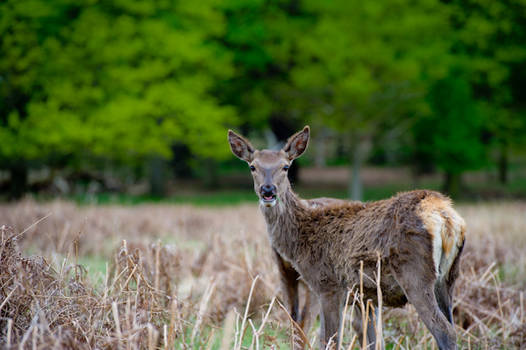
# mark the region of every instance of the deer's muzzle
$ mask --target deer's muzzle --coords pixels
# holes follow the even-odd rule
[[[261,186],[260,191],[260,203],[268,207],[271,207],[275,205],[277,200],[276,190],[276,186],[275,186],[271,184],[266,184]]]

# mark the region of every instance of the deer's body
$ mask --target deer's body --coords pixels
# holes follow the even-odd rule
[[[450,206],[448,199],[437,192],[427,191],[413,191],[400,194],[390,199],[371,203],[344,203],[312,208],[305,205],[292,191],[285,195],[277,205],[271,208],[262,207],[272,245],[282,257],[291,262],[313,291],[318,294],[332,291],[336,289],[345,289],[359,282],[359,273],[360,261],[364,262],[364,273],[371,277],[376,273],[377,253],[378,251],[384,263],[381,278],[384,304],[388,306],[403,306],[407,301],[403,289],[398,285],[391,270],[401,264],[408,253],[413,257],[418,254],[428,256],[432,251],[433,259],[422,261],[430,271],[430,278],[444,278],[449,272],[452,264],[464,240],[463,221]],[[364,279],[364,289],[367,297],[376,300],[377,291],[374,280]]]
[[[321,339],[323,347],[339,330],[342,304],[348,289],[360,283],[360,262],[363,261],[363,277],[364,299],[378,300],[375,278],[378,255],[381,259],[381,286],[384,306],[402,307],[408,301],[414,305],[418,313],[437,341],[440,349],[456,349],[456,338],[451,312],[453,284],[458,274],[458,262],[464,242],[465,223],[452,207],[449,199],[437,192],[423,190],[401,193],[389,199],[370,203],[334,201],[329,199],[309,202],[301,199],[293,192],[286,176],[286,171],[291,161],[303,153],[307,145],[310,129],[306,128],[290,138],[286,146],[280,151],[256,150],[245,140],[234,134],[229,134],[232,151],[250,164],[271,244],[279,256],[290,262],[319,299],[321,308]],[[374,327],[370,321],[367,326],[367,342],[375,343]],[[360,333],[363,326],[358,316],[353,328]]]

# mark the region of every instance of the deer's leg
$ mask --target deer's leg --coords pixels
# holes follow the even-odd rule
[[[306,334],[310,328],[312,320],[316,317],[319,307],[316,299],[313,304],[311,297],[312,297],[310,289],[305,283],[301,283],[303,284],[304,296],[303,305],[301,313],[299,317],[299,324]]]
[[[436,282],[434,291],[437,303],[441,311],[447,319],[449,323],[453,324],[452,311],[452,298],[449,292],[448,284],[443,279]]]
[[[438,304],[441,310],[444,314],[450,323],[453,324],[452,303],[454,287],[455,282],[459,274],[460,270],[460,266],[459,262],[463,248],[464,244],[462,244],[454,260],[449,272],[448,272],[447,276],[436,282],[435,287],[435,293]]]
[[[291,264],[285,261],[275,249],[274,251],[276,261],[280,272],[280,276],[285,302],[288,306],[291,317],[297,324],[295,327],[299,327],[305,333],[307,333],[310,327],[310,322],[312,318],[310,313],[311,309],[310,298],[310,289],[304,282],[305,296],[304,304],[300,315],[299,310],[299,294],[300,274],[293,268]],[[299,337],[297,342],[294,345],[294,349],[304,349],[304,343],[302,337]]]
[[[397,281],[403,289],[409,302],[414,306],[421,319],[432,334],[437,342],[440,350],[457,350],[455,328],[447,319],[441,310],[437,302],[434,291],[434,280],[430,280],[429,276],[434,276],[434,271],[424,271],[426,265],[416,262],[407,263],[397,267],[395,274]]]
[[[352,322],[352,326],[357,336],[362,347],[365,347],[369,349],[375,349],[376,343],[376,333],[373,315],[373,311],[370,308],[367,322],[366,337],[367,344],[363,344],[363,330],[364,332],[363,326],[362,313],[359,306],[355,306],[354,311],[354,316]],[[383,350],[383,343],[382,348]]]
[[[339,290],[334,292],[329,292],[320,294],[320,304],[321,308],[320,319],[321,323],[320,332],[320,339],[321,349],[326,349],[328,344],[332,344],[331,348],[338,349],[339,347],[338,340],[338,333],[340,326],[343,299],[343,293]]]
[[[276,261],[279,269],[281,282],[282,284],[282,289],[285,295],[284,296],[285,301],[289,308],[291,317],[295,322],[299,322],[299,302],[298,287],[300,275],[292,266],[292,265],[284,260],[283,259],[276,250],[274,250],[275,256]]]

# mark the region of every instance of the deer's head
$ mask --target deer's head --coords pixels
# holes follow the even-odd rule
[[[232,152],[239,158],[247,162],[251,171],[254,182],[254,188],[256,193],[260,199],[260,203],[267,207],[273,207],[281,196],[287,191],[290,186],[287,176],[288,170],[293,160],[299,157],[306,149],[308,144],[310,131],[309,126],[305,126],[302,130],[298,132],[289,138],[286,144],[282,149],[277,151],[271,150],[257,150],[243,137],[229,130],[228,134],[228,138]]]

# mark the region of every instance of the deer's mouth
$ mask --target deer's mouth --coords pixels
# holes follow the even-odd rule
[[[262,194],[260,198],[260,203],[265,206],[268,207],[272,207],[276,204],[277,200],[277,196],[275,194],[265,195]]]

